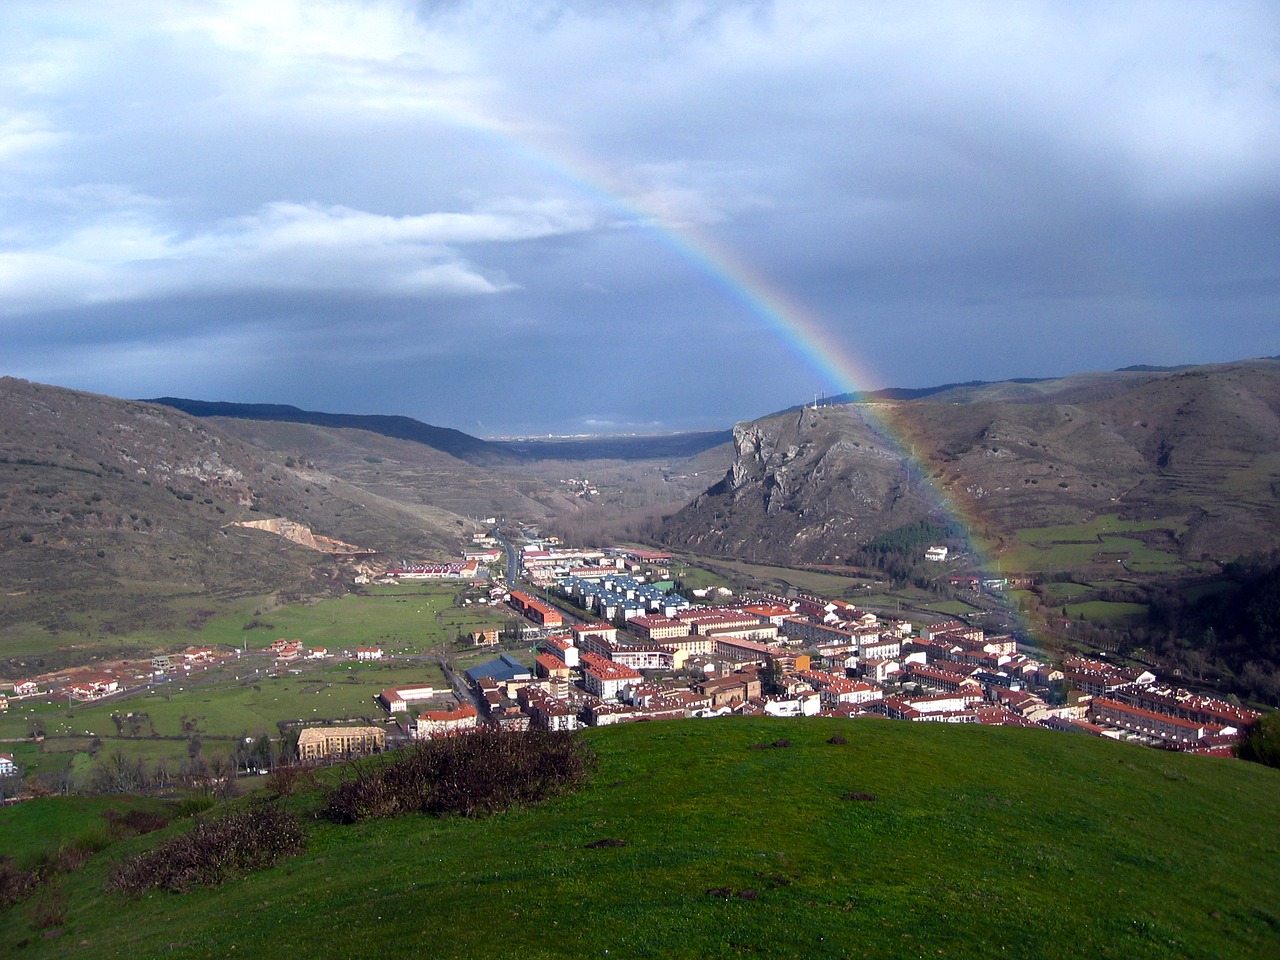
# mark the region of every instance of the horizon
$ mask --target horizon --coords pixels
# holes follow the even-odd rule
[[[1280,355],[1238,358],[1204,363],[1147,364],[1142,362],[1107,370],[1077,370],[1056,376],[1028,377],[1017,375],[991,380],[976,380],[914,385],[890,385],[873,390],[814,395],[813,399],[795,402],[750,416],[737,418],[724,425],[685,429],[560,433],[545,431],[516,434],[481,434],[438,420],[425,419],[405,413],[356,409],[310,408],[286,399],[267,401],[254,399],[230,400],[171,394],[159,394],[148,397],[130,397],[102,394],[120,399],[146,403],[177,401],[248,406],[279,406],[303,413],[364,417],[407,418],[429,426],[457,431],[487,442],[517,442],[521,441],[657,437],[730,431],[738,424],[751,422],[815,403],[823,405],[849,393],[871,394],[889,391],[938,391],[959,387],[1024,382],[1046,382],[1080,376],[1104,375],[1114,373],[1171,372],[1200,367],[1271,361],[1280,361]],[[65,384],[46,383],[42,385],[72,390],[81,388]],[[0,373],[36,383],[29,378]],[[84,390],[90,394],[102,391]]]

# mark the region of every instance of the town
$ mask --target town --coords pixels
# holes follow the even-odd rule
[[[488,625],[458,639],[455,654],[467,667],[440,660],[445,681],[403,683],[378,691],[360,720],[307,724],[302,718],[280,722],[284,762],[330,762],[419,740],[485,728],[561,730],[649,720],[703,720],[726,716],[831,717],[1036,727],[1225,758],[1261,714],[1222,699],[1196,694],[1165,684],[1150,670],[1073,655],[1055,664],[1028,654],[1011,634],[992,634],[957,619],[922,624],[883,616],[850,602],[798,591],[737,596],[722,586],[676,592],[670,554],[629,547],[575,549],[536,539],[519,548],[479,534],[460,562],[402,563],[356,580],[390,586],[428,580],[452,582],[481,590],[475,603],[506,612],[503,625]],[[297,674],[328,662],[377,663],[415,659],[369,644],[337,649],[282,637],[257,650],[203,646],[98,668],[85,668],[14,682],[11,695],[0,695],[0,713],[23,701],[65,701],[67,706],[119,700],[181,681],[199,684],[201,674],[247,676]],[[145,711],[111,714],[119,729],[148,723]],[[0,753],[0,778],[21,776],[14,756]],[[482,578],[506,553],[510,549],[507,577]],[[245,774],[256,764],[244,750]],[[931,547],[926,560],[946,555]]]
[[[410,740],[457,734],[485,726],[562,731],[634,721],[714,718],[729,715],[868,717],[911,721],[1040,727],[1225,758],[1260,714],[1223,700],[1164,685],[1154,673],[1084,657],[1069,657],[1056,667],[1022,653],[1012,635],[993,635],[955,619],[926,625],[882,617],[847,602],[801,593],[789,597],[759,593],[740,603],[695,601],[673,591],[670,555],[634,548],[582,549],[535,545],[520,551],[519,574],[539,595],[517,588],[493,593],[522,619],[509,633],[534,645],[530,663],[506,651],[459,674],[451,703],[420,712],[408,709],[416,701],[439,696],[428,686],[386,690],[377,699],[390,716],[406,715],[398,729]],[[386,746],[382,727],[371,727],[355,740],[341,728],[307,732],[307,760]],[[503,633],[494,627],[471,635],[474,648],[499,647]]]

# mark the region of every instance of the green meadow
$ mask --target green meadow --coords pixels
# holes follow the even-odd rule
[[[263,649],[281,637],[301,639],[305,645],[348,649],[360,646],[381,646],[389,653],[423,653],[487,625],[505,625],[511,619],[504,610],[476,604],[460,604],[461,587],[452,583],[416,583],[392,587],[374,587],[366,594],[353,594],[312,604],[297,604],[253,612],[248,618],[239,613],[209,620],[194,642]]]
[[[1021,572],[1042,573],[1089,570],[1100,572],[1110,569],[1121,575],[1127,570],[1139,573],[1190,573],[1193,568],[1171,552],[1149,546],[1141,540],[1124,534],[1167,529],[1177,534],[1185,530],[1183,523],[1166,520],[1124,520],[1109,514],[1082,524],[1028,528],[1017,531],[1018,544],[1001,551],[999,558],[1002,568]]]
[[[302,855],[218,888],[130,897],[106,892],[104,882],[112,862],[155,845],[163,834],[118,841],[62,881],[53,925],[36,927],[44,913],[22,903],[0,917],[0,949],[35,958],[219,960],[226,957],[342,960],[405,953],[415,957],[574,958],[967,958],[1273,958],[1280,954],[1280,771],[1248,764],[1173,754],[1049,731],[866,721],[736,719],[620,725],[586,732],[599,764],[587,788],[539,807],[476,820],[419,816],[341,826],[312,818],[318,802],[308,794],[289,801],[302,816],[310,840]],[[5,811],[0,841],[31,835],[41,808],[34,803]],[[82,829],[87,811],[75,819],[51,815],[41,835],[52,845],[63,841],[58,831]]]
[[[247,665],[243,678],[206,682],[199,676],[172,679],[160,687],[121,699],[103,703],[75,704],[67,711],[65,703],[28,703],[0,718],[0,739],[27,737],[33,719],[41,721],[45,735],[43,743],[13,743],[15,759],[27,773],[46,774],[79,762],[81,771],[93,767],[88,757],[96,739],[99,756],[119,750],[132,759],[141,758],[151,765],[162,757],[177,763],[187,757],[191,736],[199,735],[205,755],[228,751],[241,737],[279,736],[277,721],[314,722],[370,719],[380,723],[387,715],[373,700],[380,691],[398,685],[431,685],[446,694],[449,689],[439,665],[430,659],[414,662],[344,662],[306,669],[300,674],[265,672],[266,661],[257,657],[257,674]],[[147,722],[137,737],[122,732],[112,717],[132,712],[146,714]]]

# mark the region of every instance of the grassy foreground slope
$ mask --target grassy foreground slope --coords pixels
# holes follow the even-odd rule
[[[18,906],[0,919],[0,953],[28,940],[20,955],[34,957],[503,957],[1126,957],[1275,957],[1280,949],[1280,772],[1248,764],[1169,754],[1052,732],[866,721],[731,720],[627,725],[588,732],[600,765],[587,789],[539,808],[478,821],[416,817],[344,827],[309,820],[310,846],[300,857],[217,890],[130,898],[102,892],[110,860],[155,843],[154,835],[116,845],[65,882],[66,922],[56,940],[44,941]],[[589,848],[601,839],[623,840],[626,846]],[[786,737],[789,748],[751,749]]]

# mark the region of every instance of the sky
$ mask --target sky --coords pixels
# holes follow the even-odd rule
[[[0,374],[117,396],[287,403],[318,411],[404,415],[482,436],[719,430],[825,392],[1067,374],[1137,364],[1205,363],[1280,354],[1280,6],[1267,2],[860,2],[856,0],[112,0],[5,0],[0,6]]]

